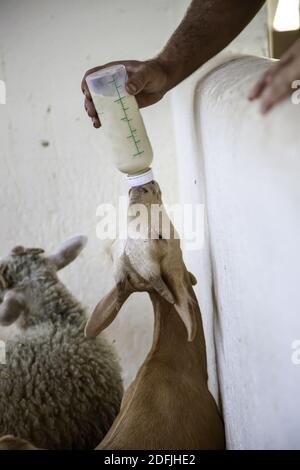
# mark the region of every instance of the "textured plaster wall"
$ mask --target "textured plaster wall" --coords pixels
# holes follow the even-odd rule
[[[214,281],[217,306],[216,337],[222,398],[229,447],[237,449],[267,449],[300,448],[300,414],[298,395],[300,380],[300,369],[292,360],[292,343],[300,337],[299,313],[300,309],[299,287],[300,269],[299,239],[300,233],[298,212],[300,201],[299,178],[300,173],[298,120],[299,108],[288,99],[263,118],[258,112],[258,103],[250,104],[244,99],[249,86],[271,65],[267,60],[247,57],[226,63],[199,83],[195,98],[195,119],[199,141],[199,151],[203,154]]]
[[[300,201],[299,186],[299,156],[298,107],[287,100],[264,118],[258,113],[258,103],[250,104],[246,98],[249,89],[270,64],[267,60],[249,57],[227,62],[240,51],[260,55],[267,55],[267,43],[263,36],[264,11],[243,34],[224,52],[209,63],[174,92],[172,103],[178,150],[179,186],[181,199],[205,203],[208,223],[205,249],[197,254],[186,252],[186,257],[193,272],[198,271],[199,284],[197,288],[208,337],[214,325],[214,341],[217,347],[217,366],[228,447],[234,449],[300,449],[298,392],[300,383],[299,367],[291,361],[298,357],[291,345],[300,337],[299,309],[299,237],[298,210]],[[213,339],[208,341],[208,353],[213,357]],[[212,389],[216,385],[211,372]],[[186,155],[190,157],[190,164],[186,165]],[[252,47],[247,47],[250,36]]]
[[[241,53],[246,53],[264,56],[268,55],[268,47],[266,21],[267,21],[266,8],[263,8],[243,32],[224,50],[176,88],[172,93],[172,113],[175,131],[177,154],[179,197],[182,203],[204,204],[206,220],[204,229],[205,237],[203,249],[195,251],[188,250],[188,244],[183,242],[185,248],[185,259],[191,271],[197,276],[198,282],[196,289],[201,308],[206,338],[209,369],[209,387],[217,398],[218,392],[217,367],[215,353],[214,322],[217,310],[214,299],[212,273],[213,269],[211,259],[209,230],[207,222],[208,209],[206,199],[206,184],[204,170],[204,155],[202,150],[199,146],[199,129],[198,124],[199,116],[195,112],[197,104],[195,100],[195,90],[200,80],[199,90],[201,91],[201,79],[208,73],[229,58]],[[213,121],[207,122],[204,110],[202,120],[204,128],[212,130],[211,140],[218,140],[218,129]],[[178,0],[174,12],[174,22],[178,22],[184,11],[183,4]],[[217,102],[222,98],[215,95]],[[224,121],[231,118],[224,115]],[[235,81],[234,75],[230,80]]]
[[[1,216],[0,247],[1,255],[17,244],[40,246],[50,249],[67,237],[75,233],[83,233],[89,235],[89,244],[79,259],[60,275],[74,293],[91,309],[112,284],[112,274],[109,261],[104,252],[105,245],[96,238],[96,208],[101,203],[117,203],[118,195],[126,195],[126,184],[109,160],[109,150],[102,141],[101,132],[94,130],[84,112],[80,84],[83,74],[88,68],[113,60],[128,58],[139,59],[148,58],[157,53],[173,30],[170,10],[172,2],[165,0],[138,1],[68,0],[2,0],[0,7],[0,79],[5,80],[7,87],[7,105],[0,105],[0,185],[1,189],[0,212]],[[147,296],[140,294],[130,300],[117,321],[109,328],[108,337],[115,341],[124,366],[124,377],[128,384],[149,348],[152,334],[152,313]],[[175,143],[170,104],[170,98],[166,97],[159,105],[142,111],[155,154],[154,170],[160,182],[166,201],[173,202],[177,200],[177,175]]]

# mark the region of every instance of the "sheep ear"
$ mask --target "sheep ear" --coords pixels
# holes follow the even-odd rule
[[[69,264],[76,259],[82,250],[85,246],[87,242],[87,237],[80,235],[71,238],[67,240],[60,245],[58,247],[48,258],[55,265],[57,270],[59,270],[63,268]]]
[[[85,328],[85,336],[89,338],[95,337],[102,331],[110,325],[117,315],[122,306],[132,292],[130,289],[120,291],[120,287],[119,289],[116,285],[109,293],[105,295],[95,308],[88,321]]]
[[[14,290],[9,290],[6,294],[0,307],[0,324],[4,326],[8,326],[15,322],[19,317],[23,313],[27,311],[27,305],[25,297],[26,296],[22,293]]]

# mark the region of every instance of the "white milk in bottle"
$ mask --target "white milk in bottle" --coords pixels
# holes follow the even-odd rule
[[[135,97],[128,94],[125,87],[127,76],[125,66],[121,65],[114,66],[105,68],[88,76],[86,80],[96,109],[102,125],[102,130],[109,141],[114,161],[118,169],[122,172],[127,174],[132,183],[136,180],[137,183],[143,184],[153,179],[152,173],[150,167],[153,158],[153,154],[151,146]]]

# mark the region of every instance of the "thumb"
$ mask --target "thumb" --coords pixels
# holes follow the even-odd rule
[[[133,72],[130,75],[126,84],[126,88],[129,94],[135,95],[141,92],[144,88],[147,82],[146,76],[144,70],[139,70],[135,72]]]

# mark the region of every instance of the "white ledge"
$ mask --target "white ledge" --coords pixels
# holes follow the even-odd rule
[[[249,103],[247,94],[255,82],[271,64],[271,60],[254,57],[238,57],[213,69],[200,80],[189,97],[178,92],[173,99],[176,116],[178,152],[182,200],[190,202],[205,202],[208,221],[209,236],[204,250],[200,254],[186,254],[200,283],[204,284],[198,291],[206,329],[213,387],[217,385],[213,378],[213,363],[212,316],[214,311],[220,388],[225,419],[228,447],[238,449],[300,448],[300,409],[298,402],[300,383],[300,366],[292,363],[292,342],[300,337],[300,105],[294,105],[289,98],[263,117],[259,112],[259,102]],[[211,277],[215,294],[215,309],[210,287]]]

